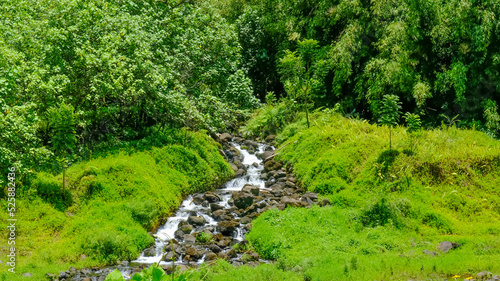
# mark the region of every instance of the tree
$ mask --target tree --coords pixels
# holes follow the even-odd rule
[[[411,150],[413,150],[414,142],[413,140],[417,133],[421,131],[421,123],[420,116],[417,114],[407,112],[404,116],[405,119],[407,124],[407,131],[410,136],[410,144]]]
[[[73,106],[61,103],[58,108],[51,107],[47,112],[47,116],[50,126],[53,130],[54,133],[51,138],[52,148],[54,152],[58,157],[57,160],[61,166],[63,171],[63,182],[62,187],[65,188],[65,172],[68,162],[68,155],[74,150],[77,141],[75,133],[75,115]]]
[[[21,106],[13,106],[1,105],[4,99],[0,98],[0,172],[4,175],[8,173],[8,167],[14,167],[19,172],[18,177],[20,183],[28,185],[32,175],[36,169],[49,166],[50,160],[53,156],[52,152],[43,146],[41,141],[37,134],[40,124],[40,119],[36,112],[36,105],[32,103],[27,103]],[[0,176],[0,186],[4,186],[5,182],[5,178]]]
[[[400,108],[401,110],[401,103],[398,96],[394,95],[384,95],[380,111],[380,116],[379,120],[378,120],[380,124],[385,125],[389,127],[390,137],[389,136],[390,142],[390,150],[392,150],[392,127],[397,126],[401,113]]]
[[[304,40],[298,43],[298,51],[292,52],[287,50],[285,56],[279,61],[279,70],[287,93],[293,100],[302,102],[302,106],[306,114],[307,124],[308,128],[310,127],[309,116],[309,108],[316,98],[321,97],[323,81],[327,71],[327,64],[322,58],[322,53],[316,40],[308,39],[310,40]]]

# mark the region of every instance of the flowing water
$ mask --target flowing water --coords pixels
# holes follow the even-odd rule
[[[138,264],[144,264],[149,265],[160,262],[160,265],[170,265],[172,262],[161,261],[164,248],[174,236],[174,233],[177,231],[179,222],[187,220],[189,216],[199,216],[205,218],[207,223],[200,227],[193,228],[192,232],[199,232],[206,228],[215,227],[217,224],[216,220],[211,216],[210,206],[196,205],[193,201],[193,196],[189,195],[181,204],[174,216],[168,218],[165,224],[159,228],[155,234],[155,247],[156,251],[154,256],[146,256],[144,251],[139,258],[131,262],[131,265]],[[227,209],[231,207],[228,203],[232,196],[232,191],[240,191],[247,183],[265,189],[265,182],[259,178],[264,168],[263,163],[255,154],[251,154],[237,143],[231,143],[232,146],[239,150],[243,157],[241,162],[247,169],[246,174],[226,182],[223,188],[215,190],[214,193],[220,196],[222,200],[216,203]],[[244,229],[238,227],[233,236],[233,240],[238,241],[242,241],[244,237]],[[129,266],[122,267],[118,267],[125,279],[130,279],[132,272]],[[260,143],[256,153],[260,153],[264,152],[266,145]],[[176,264],[182,264],[183,255],[177,258]],[[202,263],[205,258],[201,258],[198,263]],[[237,218],[237,214],[232,214]],[[214,230],[215,235],[218,232]]]

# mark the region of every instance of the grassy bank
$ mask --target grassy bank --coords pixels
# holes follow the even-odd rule
[[[277,259],[276,268],[292,271],[308,280],[393,280],[450,278],[455,275],[467,277],[484,270],[500,273],[500,151],[500,143],[477,131],[457,129],[453,126],[444,126],[439,129],[425,130],[415,136],[408,135],[404,126],[392,129],[392,144],[393,150],[389,151],[389,129],[358,120],[345,118],[333,112],[322,112],[312,115],[312,126],[308,129],[304,118],[299,118],[278,130],[279,146],[284,146],[277,158],[291,165],[303,186],[310,191],[319,193],[332,202],[332,206],[323,208],[274,210],[265,213],[253,222],[253,228],[247,238],[264,258]],[[270,128],[271,110],[261,110],[259,115],[251,119],[244,132],[264,132]],[[444,253],[437,249],[441,241],[459,243],[459,247]],[[436,252],[436,256],[424,252]]]
[[[32,278],[42,280],[47,272],[57,273],[67,269],[71,266],[80,267],[109,264],[119,260],[128,260],[136,258],[144,248],[153,243],[154,239],[147,233],[159,225],[165,217],[173,212],[180,203],[184,194],[209,190],[221,184],[234,173],[219,153],[215,142],[201,133],[170,131],[155,139],[144,142],[122,144],[104,156],[72,165],[66,172],[66,188],[62,190],[62,175],[53,176],[41,172],[31,186],[19,191],[17,202],[16,246],[17,252],[16,275],[9,273],[4,263],[0,265],[0,280],[22,280],[21,274],[27,272],[32,273]],[[1,212],[2,232],[5,236],[7,213]],[[7,248],[1,247],[1,257],[7,256]],[[2,210],[7,209],[7,201],[1,200]]]

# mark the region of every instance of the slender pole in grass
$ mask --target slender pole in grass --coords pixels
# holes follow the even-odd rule
[[[384,95],[381,106],[380,113],[379,123],[383,125],[387,125],[389,128],[390,138],[390,150],[392,150],[392,127],[397,126],[401,113],[400,108],[401,110],[401,103],[398,96],[394,95]]]

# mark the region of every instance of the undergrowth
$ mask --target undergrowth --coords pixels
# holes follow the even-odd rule
[[[218,144],[202,133],[171,131],[168,135],[160,136],[160,140],[149,148],[138,149],[126,144],[112,153],[102,153],[100,157],[72,165],[66,172],[66,188],[62,189],[62,176],[39,173],[32,185],[19,191],[17,202],[16,248],[17,254],[16,275],[11,274],[3,263],[0,268],[0,280],[15,280],[22,279],[21,274],[29,271],[36,280],[43,280],[46,272],[57,273],[67,270],[72,266],[81,267],[110,264],[120,260],[131,260],[136,258],[142,250],[152,244],[155,240],[147,233],[158,227],[179,205],[183,196],[190,193],[206,191],[218,186],[232,176],[233,172],[218,151]],[[5,236],[7,214],[0,211],[2,232]],[[3,199],[0,203],[2,209],[7,209],[7,202]],[[1,248],[1,255],[6,255],[7,248]]]
[[[276,268],[295,272],[307,280],[354,280],[447,279],[456,274],[468,277],[484,270],[500,273],[500,199],[500,143],[479,131],[458,129],[454,126],[423,130],[417,134],[409,134],[405,127],[400,126],[392,130],[392,150],[389,150],[389,129],[360,120],[343,117],[332,111],[318,111],[311,115],[311,128],[307,129],[305,118],[300,115],[277,131],[277,147],[284,147],[276,158],[291,165],[302,186],[309,191],[320,193],[320,200],[328,199],[333,206],[323,208],[274,210],[266,212],[253,222],[253,227],[247,238],[263,257],[276,260]],[[264,137],[272,111],[269,105],[254,116],[242,131],[249,135]],[[458,242],[461,246],[445,254],[437,250],[441,241]],[[438,253],[436,257],[426,254],[424,250]]]

